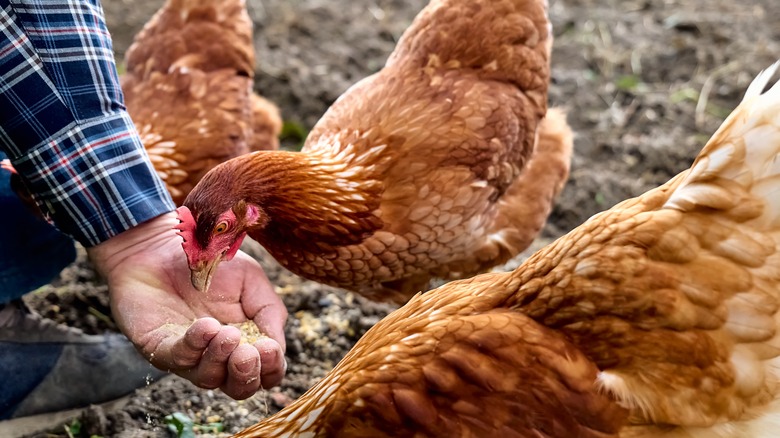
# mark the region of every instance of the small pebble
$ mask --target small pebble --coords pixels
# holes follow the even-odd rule
[[[281,409],[289,405],[294,400],[290,396],[285,393],[281,392],[276,392],[269,395],[272,401],[275,406]]]

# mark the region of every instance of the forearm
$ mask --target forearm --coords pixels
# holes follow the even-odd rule
[[[125,109],[114,62],[110,37],[106,29],[101,9],[97,1],[68,1],[43,3],[39,0],[14,1],[0,0],[0,31],[3,39],[0,51],[0,145],[7,153],[42,209],[58,227],[87,246],[95,245],[140,223],[173,209],[170,197],[151,165],[134,127]]]

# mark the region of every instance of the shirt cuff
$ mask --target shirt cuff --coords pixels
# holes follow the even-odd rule
[[[24,178],[41,209],[61,231],[70,235],[85,246],[94,246],[134,226],[174,209],[174,205],[168,192],[152,166],[132,122],[126,112],[118,112],[111,115],[76,123],[49,141],[12,160],[15,168]]]

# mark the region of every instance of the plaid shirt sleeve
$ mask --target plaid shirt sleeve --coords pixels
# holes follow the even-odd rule
[[[174,209],[170,196],[154,170],[125,107],[116,69],[110,36],[105,25],[102,8],[98,0],[0,0],[0,134],[0,147],[5,151],[44,211],[61,230],[87,246],[95,245],[142,222]]]

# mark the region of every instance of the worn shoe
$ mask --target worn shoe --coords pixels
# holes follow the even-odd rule
[[[32,312],[18,299],[0,307],[0,373],[4,381],[0,389],[0,420],[84,407],[117,399],[165,375],[146,361],[126,338],[120,334],[88,335],[77,329],[57,324]],[[0,431],[3,425],[0,421]]]

